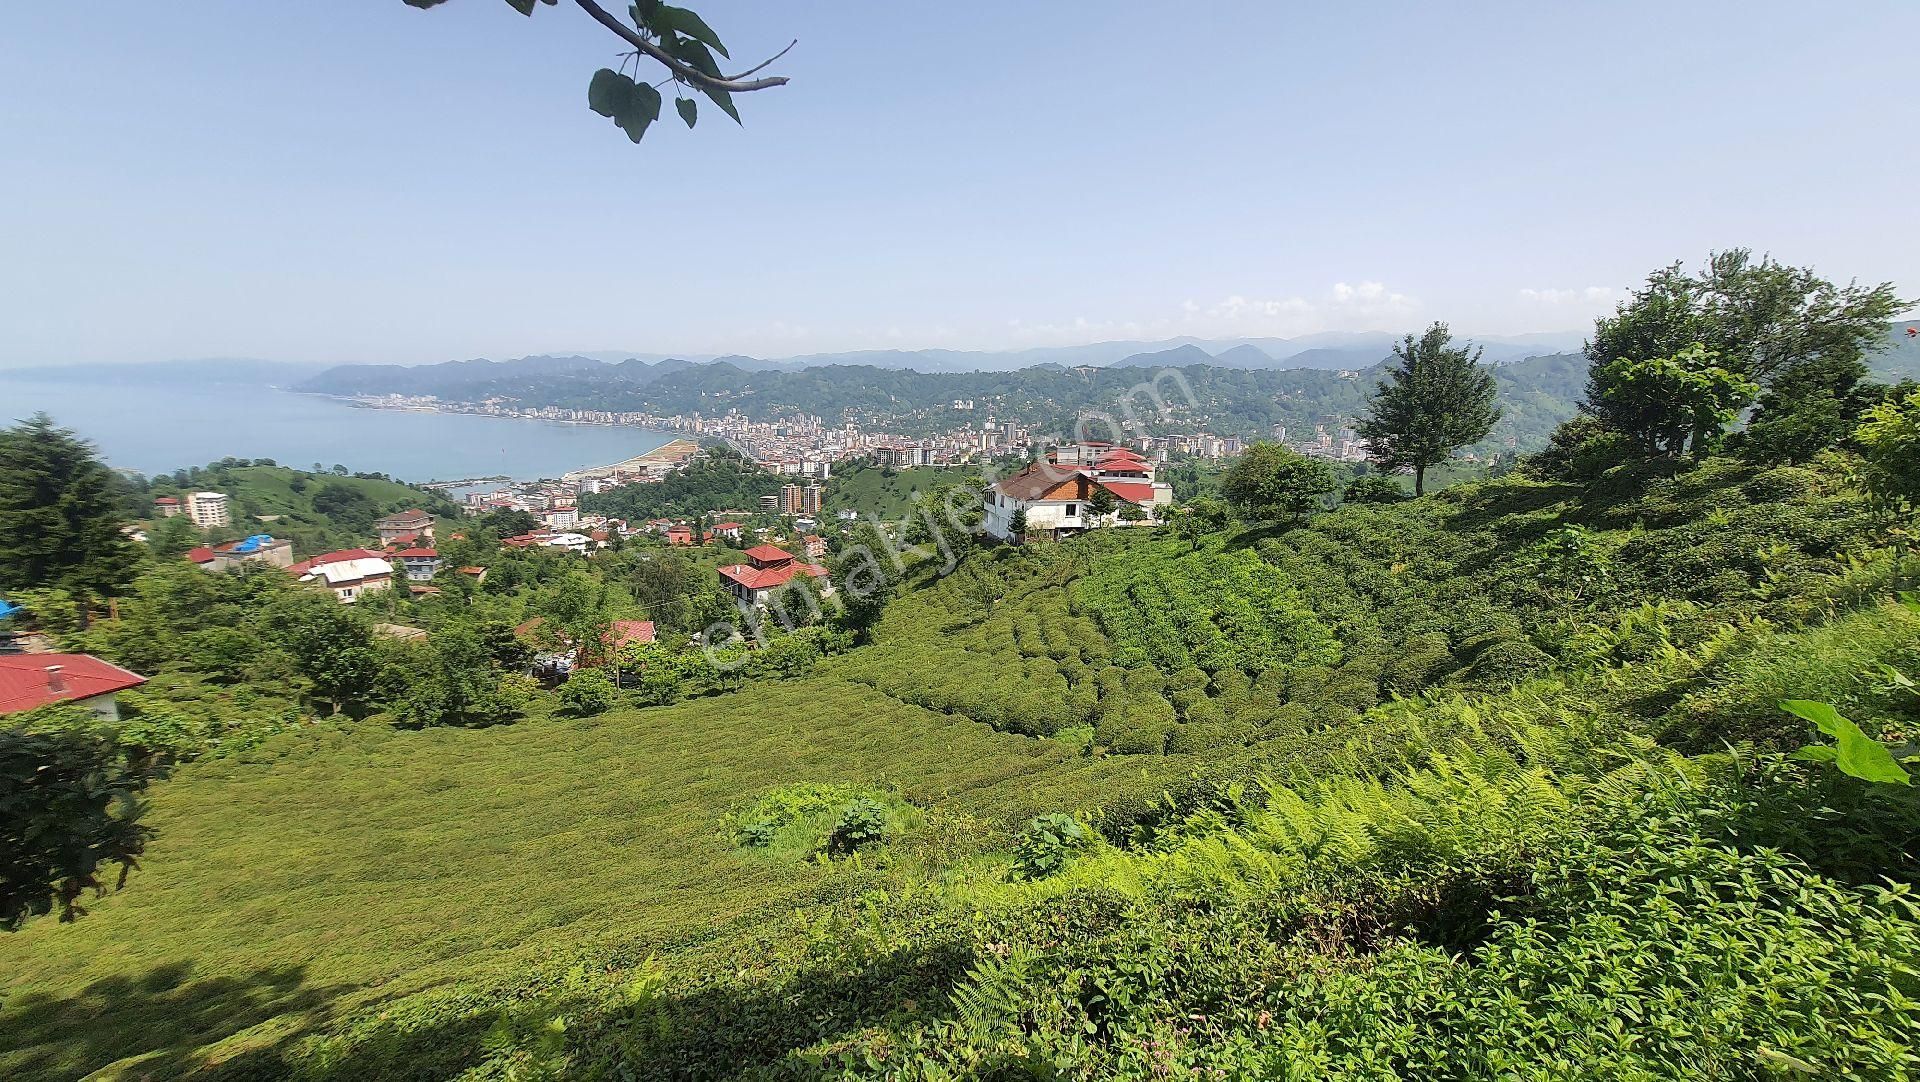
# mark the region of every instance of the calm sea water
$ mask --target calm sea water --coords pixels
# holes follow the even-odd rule
[[[227,457],[268,458],[299,468],[340,463],[358,472],[381,472],[414,482],[497,475],[521,479],[555,477],[569,470],[612,463],[655,449],[674,437],[648,429],[463,415],[374,410],[264,387],[201,385],[189,387],[66,383],[0,377],[0,424],[42,411],[94,442],[110,465],[152,475]]]

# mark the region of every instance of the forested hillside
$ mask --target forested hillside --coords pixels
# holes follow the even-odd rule
[[[792,371],[746,371],[724,361],[700,365],[608,366],[588,361],[583,368],[542,359],[538,366],[484,370],[484,382],[449,384],[447,398],[466,401],[498,397],[524,405],[654,413],[660,416],[723,413],[733,408],[758,421],[807,413],[907,434],[933,433],[980,422],[989,413],[1067,434],[1083,410],[1112,411],[1121,402],[1156,432],[1206,431],[1264,439],[1276,424],[1310,432],[1315,425],[1359,415],[1379,373],[1376,366],[1343,378],[1338,371],[1315,369],[1247,370],[1196,363],[1177,369],[1192,395],[1167,377],[1130,397],[1131,390],[1154,378],[1155,368],[1124,367],[1081,372],[1051,364],[1007,372],[924,373],[907,370],[835,365]],[[1511,413],[1488,438],[1489,449],[1511,437],[1528,450],[1541,445],[1554,425],[1570,416],[1581,389],[1583,366],[1567,355],[1523,359],[1499,368],[1502,398]],[[1171,413],[1159,417],[1154,394],[1168,403]],[[974,400],[975,409],[954,409],[954,400]],[[314,383],[312,389],[334,389],[334,383]]]
[[[132,487],[130,513],[143,519],[153,516],[152,499],[162,496],[182,497],[194,491],[211,490],[228,494],[233,524],[212,531],[213,540],[222,540],[262,531],[293,540],[301,554],[365,544],[378,517],[416,507],[442,517],[457,517],[460,510],[443,495],[378,475],[349,473],[343,468],[306,470],[251,460],[227,460],[149,479]],[[173,546],[183,539],[184,518],[154,522]]]

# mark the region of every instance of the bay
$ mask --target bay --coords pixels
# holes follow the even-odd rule
[[[659,448],[674,436],[644,428],[459,414],[367,409],[334,400],[261,386],[211,384],[166,385],[61,381],[0,375],[0,425],[42,412],[95,443],[110,466],[151,476],[228,457],[268,459],[301,469],[342,464],[354,472],[378,472],[415,482],[499,475],[521,480],[558,476],[570,470],[614,463]]]

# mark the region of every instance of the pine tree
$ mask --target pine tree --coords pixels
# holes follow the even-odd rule
[[[1424,476],[1427,468],[1447,460],[1456,449],[1484,438],[1502,414],[1494,404],[1498,390],[1490,367],[1479,364],[1482,350],[1452,345],[1447,324],[1435,323],[1417,340],[1411,333],[1394,350],[1396,363],[1369,403],[1369,416],[1359,423],[1360,434],[1370,442],[1372,458],[1388,470],[1412,468],[1415,479],[1415,496],[1424,495]]]
[[[61,588],[85,602],[112,596],[130,580],[136,569],[136,551],[124,536],[116,504],[114,477],[90,445],[68,430],[57,428],[44,412],[0,433],[0,590],[28,588]]]

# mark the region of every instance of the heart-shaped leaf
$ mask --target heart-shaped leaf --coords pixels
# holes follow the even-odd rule
[[[697,104],[695,100],[690,98],[677,98],[676,103],[676,108],[689,130],[695,126],[697,118]]]
[[[589,86],[589,105],[592,110],[602,116],[616,119],[626,111],[632,99],[635,82],[625,75],[603,67],[594,73]]]

